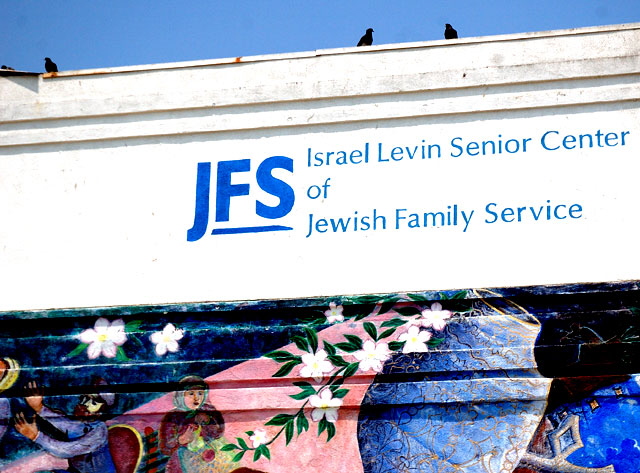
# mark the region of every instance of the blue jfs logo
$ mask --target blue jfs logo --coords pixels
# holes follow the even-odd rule
[[[279,199],[279,204],[275,206],[269,206],[256,199],[255,206],[255,214],[260,217],[268,219],[278,219],[284,217],[292,210],[295,199],[293,188],[288,184],[272,175],[272,170],[280,168],[293,173],[293,159],[283,156],[273,156],[264,160],[258,165],[255,175],[255,182],[259,188]],[[251,169],[251,159],[246,159],[218,162],[216,174],[215,209],[215,222],[230,222],[232,197],[249,196],[251,183],[247,182],[236,184],[231,183],[233,173],[249,173]],[[207,232],[209,217],[211,178],[211,162],[200,162],[197,168],[195,207],[195,214],[193,227],[187,231],[187,241],[197,241]],[[292,230],[291,227],[279,225],[262,225],[260,226],[245,226],[213,229],[212,235],[236,233],[249,233]]]

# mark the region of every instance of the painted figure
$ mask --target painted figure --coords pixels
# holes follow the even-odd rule
[[[207,402],[208,390],[208,385],[203,379],[197,376],[187,376],[181,380],[179,390],[174,393],[174,404],[176,408],[164,416],[160,428],[160,448],[163,454],[171,456],[166,466],[166,473],[183,473],[224,472],[231,471],[233,467],[225,452],[221,452],[219,447],[226,443],[222,438],[225,426],[222,414],[212,405]]]
[[[17,361],[9,358],[0,358],[0,393],[1,393],[12,387],[18,377],[20,367]],[[9,427],[11,417],[11,409],[9,399],[4,397],[0,399],[0,440]]]
[[[81,395],[72,416],[68,416],[61,412],[47,407],[43,402],[42,389],[32,380],[27,386],[25,401],[35,413],[35,417],[29,419],[25,412],[18,412],[15,417],[15,427],[18,432],[32,441],[50,454],[60,458],[67,458],[69,463],[68,473],[115,473],[115,468],[109,451],[107,427],[103,419],[109,408],[114,405],[115,395],[111,393]],[[93,386],[107,385],[103,379],[97,379]]]

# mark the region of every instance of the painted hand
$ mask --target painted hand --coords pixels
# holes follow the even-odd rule
[[[193,441],[195,437],[195,433],[197,428],[194,424],[188,426],[186,430],[178,437],[179,444],[184,445],[186,445]]]
[[[27,420],[23,412],[16,413],[14,420],[14,424],[16,429],[19,433],[33,441],[37,437],[39,432],[35,420],[35,418],[30,422]]]
[[[43,407],[43,397],[42,393],[43,391],[41,387],[39,387],[35,381],[30,381],[25,388],[25,400],[30,407],[37,413],[41,411]]]

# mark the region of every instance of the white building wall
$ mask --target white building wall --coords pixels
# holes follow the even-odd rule
[[[605,27],[207,61],[0,78],[0,288],[0,310],[309,297],[348,294],[640,279],[636,215],[640,141],[640,23]],[[289,213],[275,220],[256,216],[256,201],[275,208],[280,200],[256,184],[255,169],[270,156],[286,156],[293,164],[293,172],[278,168],[271,174],[293,189],[296,201]],[[215,222],[217,162],[250,159],[250,171],[234,172],[230,185],[249,184],[249,194],[230,197],[230,221]],[[212,162],[211,209],[206,236],[187,242],[186,232],[193,225],[197,164]],[[279,224],[292,230],[210,236],[215,228],[243,228]],[[509,139],[512,151],[478,152],[485,140],[504,147]],[[343,150],[347,165],[335,160]],[[338,219],[348,222],[342,232]]]

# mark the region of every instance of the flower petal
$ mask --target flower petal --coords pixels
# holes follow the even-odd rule
[[[78,335],[78,337],[83,343],[87,343],[89,344],[95,342],[97,339],[97,334],[95,330],[93,329],[87,329]]]
[[[156,343],[155,350],[157,355],[162,356],[166,354],[167,350],[167,345],[164,343],[158,343],[157,345]]]
[[[116,356],[117,348],[116,344],[111,341],[107,341],[102,344],[102,353],[105,357],[109,358],[113,358]]]
[[[317,408],[313,410],[312,409],[311,415],[312,421],[316,422],[320,421],[325,415],[325,410],[323,409]]]
[[[98,342],[95,342],[90,344],[87,350],[87,355],[89,359],[95,359],[99,357],[102,351],[102,344]]]
[[[326,409],[325,412],[325,416],[327,421],[333,423],[337,422],[338,416],[338,410],[337,408],[334,408],[330,409]]]
[[[102,318],[97,319],[97,320],[94,325],[94,328],[97,332],[102,333],[108,329],[110,325],[109,321],[105,318],[100,317]]]

